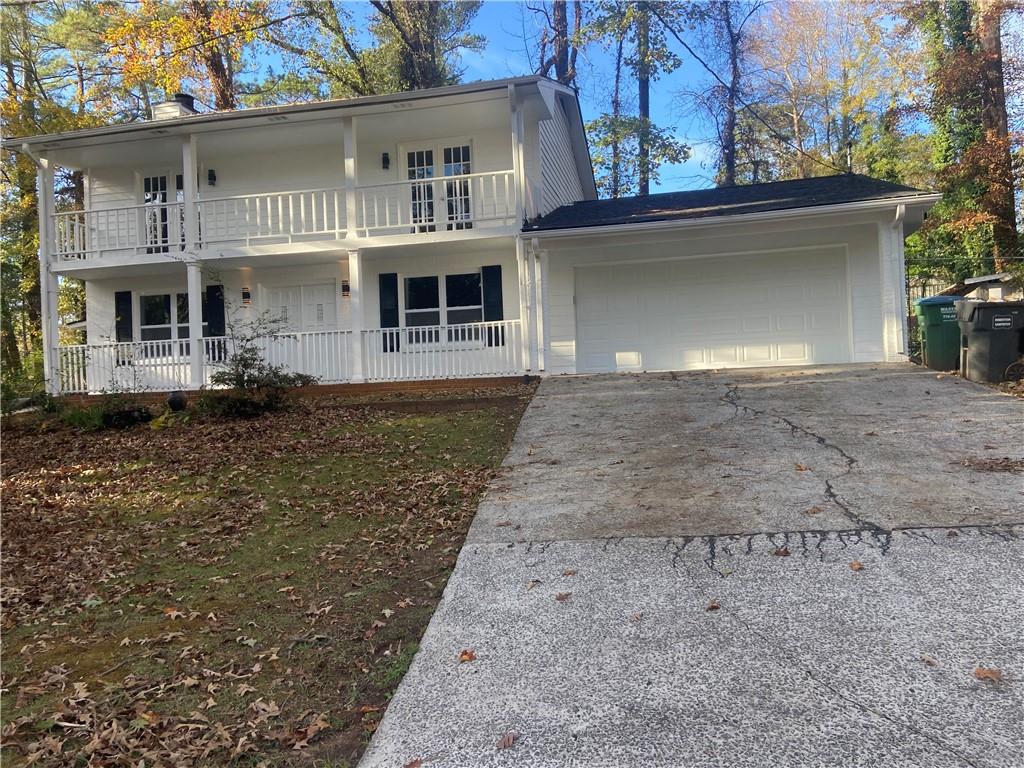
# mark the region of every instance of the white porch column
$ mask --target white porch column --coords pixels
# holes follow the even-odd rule
[[[362,257],[360,249],[348,250],[348,264],[350,299],[351,354],[350,367],[350,378],[352,382],[364,382],[363,359],[363,334],[364,324],[362,294],[363,289],[362,272]]]
[[[345,197],[346,227],[346,237],[358,237],[357,224],[357,209],[356,188],[357,178],[356,125],[355,118],[345,116],[342,120],[343,138]]]
[[[199,248],[198,195],[198,184],[197,179],[198,171],[196,138],[193,134],[182,138],[183,199],[184,245],[184,251],[195,253]]]
[[[529,361],[529,370],[535,373],[539,371],[538,322],[539,317],[537,284],[538,276],[537,262],[532,243],[525,253],[526,261],[528,315]]]
[[[40,157],[37,168],[37,206],[39,223],[40,304],[45,389],[51,394],[59,394],[59,361],[57,348],[59,344],[58,305],[59,281],[52,269],[55,256],[55,223],[53,217],[55,210],[53,167],[47,158]]]
[[[189,318],[190,358],[190,370],[189,383],[192,388],[200,388],[204,382],[204,347],[202,327],[202,274],[199,264],[195,261],[190,261],[186,263],[187,277],[187,287]]]
[[[537,253],[537,279],[536,283],[538,319],[537,323],[538,337],[538,361],[539,371],[547,370],[548,360],[549,339],[548,332],[549,310],[548,285],[548,253],[540,249]]]
[[[893,222],[882,222],[878,224],[879,258],[883,331],[883,356],[886,361],[894,362],[904,359],[907,352],[907,342],[905,296],[905,277],[903,273],[903,220],[905,213],[905,206],[898,206]]]
[[[524,371],[531,371],[530,342],[531,331],[530,316],[530,303],[529,294],[531,290],[527,261],[528,257],[526,245],[522,239],[517,237],[515,242],[519,292],[519,313],[521,329],[521,366]]]
[[[514,85],[510,84],[508,88],[508,95],[511,121],[512,139],[513,176],[516,195],[516,208],[515,213],[517,226],[526,218],[531,205],[529,188],[526,181],[524,169],[525,162],[523,147],[523,130],[522,107],[519,96]]]

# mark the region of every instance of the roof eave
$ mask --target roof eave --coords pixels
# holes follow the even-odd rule
[[[619,233],[633,231],[656,231],[708,226],[731,222],[741,223],[819,215],[888,209],[901,205],[926,209],[942,198],[940,193],[925,193],[920,195],[891,197],[827,205],[807,206],[742,214],[725,214],[695,218],[664,219],[639,222],[626,222],[589,226],[585,225],[555,229],[523,229],[522,236],[534,238],[582,236],[597,233]]]
[[[560,90],[572,94],[572,90],[539,74],[520,77],[461,84],[437,88],[335,100],[195,114],[177,118],[117,124],[60,133],[3,138],[2,148],[11,151],[21,151],[22,145],[35,146],[59,142],[101,138],[157,128],[171,130],[208,125],[212,123],[245,120],[256,120],[276,115],[299,115],[335,110],[343,110],[400,102],[416,101],[496,90],[506,90],[509,84],[526,85],[547,81]]]

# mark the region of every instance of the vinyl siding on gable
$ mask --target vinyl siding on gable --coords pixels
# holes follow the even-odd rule
[[[540,157],[542,184],[539,213],[543,215],[562,205],[582,200],[584,196],[575,161],[567,125],[567,119],[560,101],[556,98],[554,102],[553,119],[540,121]]]

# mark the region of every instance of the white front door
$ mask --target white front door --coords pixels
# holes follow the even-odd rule
[[[334,296],[335,288],[334,283],[269,288],[266,293],[266,308],[272,320],[280,321],[280,332],[300,332],[330,330],[337,329],[337,307]]]
[[[666,260],[576,268],[577,372],[678,370],[729,367],[837,363],[850,361],[845,255],[840,248],[689,260]]]

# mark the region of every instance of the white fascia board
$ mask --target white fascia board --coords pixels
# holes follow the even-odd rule
[[[927,209],[943,197],[938,192],[908,197],[897,197],[830,205],[804,207],[745,214],[731,214],[689,219],[681,219],[575,227],[553,230],[524,230],[521,237],[535,239],[583,237],[594,234],[610,234],[636,232],[649,232],[717,226],[725,224],[742,224],[836,214],[885,210],[901,205],[911,208]]]

